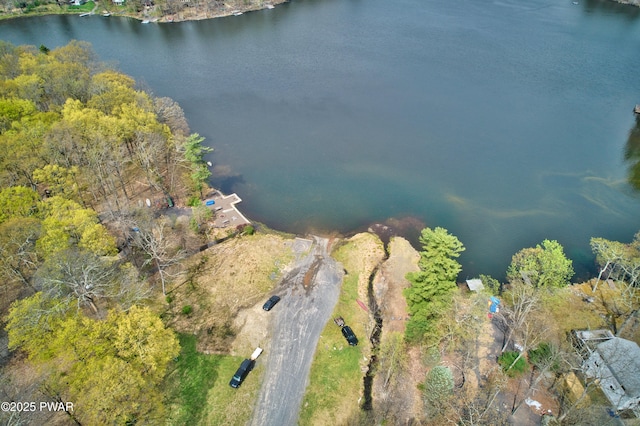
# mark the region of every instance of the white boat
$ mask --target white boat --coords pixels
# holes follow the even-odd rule
[[[104,17],[108,17],[112,15],[108,12],[105,12],[101,15]]]
[[[233,14],[235,16],[239,16],[243,14],[243,12],[239,11],[234,11]]]
[[[268,9],[273,9],[276,7],[270,4],[265,7]]]
[[[83,13],[78,16],[82,17],[85,17],[91,15],[91,13],[89,12],[85,13]]]
[[[151,21],[147,20],[144,20],[143,19],[142,24],[147,24]]]

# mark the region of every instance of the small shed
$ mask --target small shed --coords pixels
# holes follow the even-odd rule
[[[484,289],[483,282],[479,279],[469,279],[471,280],[466,280],[466,283],[470,291],[479,292]]]

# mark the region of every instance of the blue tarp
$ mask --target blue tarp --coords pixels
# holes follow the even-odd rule
[[[493,296],[490,299],[491,302],[490,307],[490,311],[491,313],[495,313],[498,312],[498,308],[500,304],[500,300],[497,297]]]
[[[206,205],[209,206],[213,205],[214,203],[215,205],[215,201],[213,200],[208,200],[207,202],[206,200]]]

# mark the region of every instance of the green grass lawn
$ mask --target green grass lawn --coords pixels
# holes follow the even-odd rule
[[[179,337],[182,350],[174,365],[174,369],[167,378],[167,423],[171,425],[244,425],[250,418],[259,386],[263,368],[259,365],[251,372],[240,388],[234,389],[229,386],[229,381],[242,361],[242,357],[222,355],[209,355],[196,352],[196,336],[181,333]]]
[[[362,344],[366,344],[365,335],[354,330],[360,341],[359,345],[354,347],[349,346],[341,333],[340,328],[330,321],[325,327],[320,338],[310,373],[308,386],[303,400],[299,422],[300,425],[330,424],[342,424],[344,419],[343,415],[348,415],[354,410],[358,410],[358,402],[363,374],[360,369],[360,361],[362,357]],[[340,306],[349,299],[345,295],[338,304],[335,314],[341,314]],[[343,315],[348,325],[349,320]]]
[[[90,1],[82,5],[78,6],[71,5],[67,7],[70,12],[77,13],[83,13],[90,12],[94,9],[95,5],[94,1]]]
[[[359,413],[359,401],[362,391],[364,373],[361,370],[361,366],[368,363],[364,359],[364,353],[368,354],[368,338],[365,328],[369,315],[357,305],[358,291],[358,278],[363,271],[358,271],[351,265],[350,258],[359,255],[352,244],[345,244],[333,256],[344,265],[350,273],[344,279],[339,300],[332,317],[342,316],[347,324],[353,329],[359,340],[358,346],[349,346],[342,334],[340,328],[330,319],[321,335],[309,376],[309,384],[306,390],[301,409],[299,425],[319,425],[344,424]]]

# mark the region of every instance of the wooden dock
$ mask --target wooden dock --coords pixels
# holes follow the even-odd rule
[[[640,114],[640,104],[637,104],[634,109],[634,113],[636,114]]]

